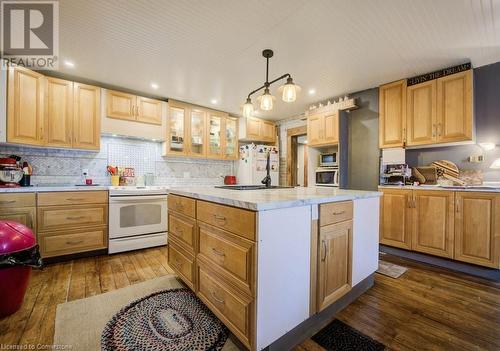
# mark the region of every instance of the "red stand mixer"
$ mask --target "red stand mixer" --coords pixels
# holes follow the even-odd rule
[[[19,183],[23,176],[23,172],[22,168],[18,165],[17,160],[13,158],[0,158],[0,188],[5,188],[20,187]]]

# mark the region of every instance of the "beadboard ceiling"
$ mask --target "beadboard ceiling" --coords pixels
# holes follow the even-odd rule
[[[109,84],[216,108],[238,115],[248,92],[261,85],[265,78],[265,61],[260,54],[263,48],[271,48],[276,52],[270,63],[270,79],[287,72],[304,88],[296,102],[287,104],[278,99],[274,111],[258,114],[265,118],[277,120],[300,114],[313,102],[377,86],[383,83],[470,61],[474,67],[500,61],[500,0],[298,0],[61,0],[60,5],[60,57],[75,62],[75,68],[59,67],[62,73],[94,80]],[[160,88],[154,91],[150,86],[155,81]],[[307,93],[312,87],[317,91],[312,97]],[[218,104],[212,105],[211,99],[216,99]],[[277,85],[271,90],[276,94]]]

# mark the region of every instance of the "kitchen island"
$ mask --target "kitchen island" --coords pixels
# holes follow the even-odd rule
[[[286,349],[317,332],[331,319],[336,312],[372,286],[374,273],[378,267],[379,217],[380,193],[332,188],[290,188],[241,191],[208,187],[171,188],[168,201],[169,213],[169,263],[179,276],[226,325],[245,347],[252,350],[271,349]]]

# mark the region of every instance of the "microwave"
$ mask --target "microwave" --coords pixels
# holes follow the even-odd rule
[[[329,153],[323,153],[319,155],[319,166],[322,167],[337,167],[338,165],[338,156],[337,152],[331,152]]]
[[[339,185],[339,171],[337,167],[320,167],[316,169],[316,186],[325,186],[338,187]]]

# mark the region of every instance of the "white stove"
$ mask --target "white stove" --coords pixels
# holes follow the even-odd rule
[[[167,245],[168,217],[167,200],[168,186],[117,186],[109,188],[109,244],[108,253],[114,253],[139,249],[163,245]]]

